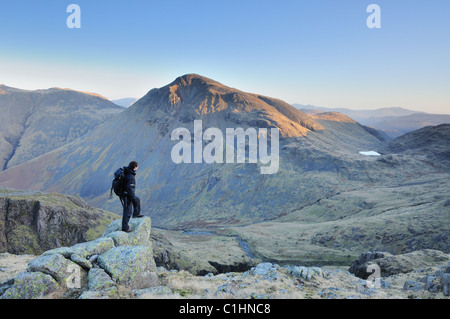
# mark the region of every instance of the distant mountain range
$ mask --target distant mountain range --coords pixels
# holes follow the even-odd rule
[[[361,124],[374,128],[383,132],[390,138],[394,138],[415,130],[428,126],[438,125],[446,123],[450,123],[450,115],[444,114],[431,114],[423,112],[418,112],[398,107],[386,108],[382,108],[374,110],[354,110],[343,108],[333,108],[319,107],[311,105],[294,104],[292,105],[308,114],[315,114],[323,112],[338,112],[347,115]]]
[[[96,94],[75,91],[68,89],[53,88],[45,90],[28,91],[0,85],[0,169],[6,169],[39,156],[74,140],[118,113],[125,109]]]

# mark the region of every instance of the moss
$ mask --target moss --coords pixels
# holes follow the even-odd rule
[[[174,293],[178,293],[180,296],[184,297],[188,296],[192,294],[192,291],[190,289],[186,288],[180,288],[182,289],[178,289],[174,290]]]
[[[8,236],[8,240],[9,250],[17,254],[24,254],[37,255],[42,253],[42,249],[39,244],[39,240],[36,234],[30,226],[23,225],[19,225],[11,230]]]
[[[86,241],[90,241],[94,240],[102,235],[107,226],[102,223],[98,226],[93,228],[88,229],[88,230],[86,233]]]
[[[22,272],[15,280],[15,284],[12,288],[8,289],[2,297],[6,299],[26,299],[41,298],[53,292],[58,288],[58,284],[51,276],[44,274],[40,272]]]

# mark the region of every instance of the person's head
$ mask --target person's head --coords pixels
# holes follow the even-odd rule
[[[131,161],[133,162],[130,162],[128,167],[133,170],[136,171],[138,168],[138,163],[135,161]]]

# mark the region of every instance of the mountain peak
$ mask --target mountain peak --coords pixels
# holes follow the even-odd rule
[[[176,85],[181,85],[186,86],[198,83],[199,84],[217,84],[221,85],[220,83],[209,78],[200,75],[198,74],[192,73],[190,74],[186,74],[175,79],[169,86]]]
[[[162,122],[167,122],[171,119],[178,119],[184,123],[193,122],[194,119],[207,118],[222,125],[242,125],[252,127],[278,127],[282,136],[305,136],[309,130],[320,130],[324,128],[311,117],[282,100],[245,92],[229,87],[209,78],[196,74],[187,74],[177,78],[171,83],[159,89],[153,89],[145,96],[136,103],[134,109],[142,115],[147,112],[153,123],[159,116]]]
[[[186,74],[177,78],[171,83],[166,87],[170,87],[171,92],[174,92],[181,88],[198,89],[205,90],[210,93],[218,93],[222,94],[229,93],[232,91],[238,91],[222,84],[210,78],[196,74],[192,73],[193,74]]]

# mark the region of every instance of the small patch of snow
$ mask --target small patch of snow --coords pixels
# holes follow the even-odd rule
[[[370,156],[380,156],[382,155],[377,152],[373,151],[360,151],[359,153],[363,155]]]

